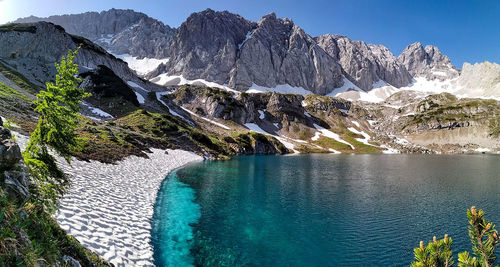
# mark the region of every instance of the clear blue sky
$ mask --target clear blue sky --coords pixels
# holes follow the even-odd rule
[[[245,1],[229,0],[146,0],[138,1],[122,0],[0,0],[0,23],[31,15],[42,16],[90,11],[100,11],[112,8],[133,9],[147,14],[173,27],[178,27],[191,13],[210,8],[217,10],[226,10],[239,14],[248,19],[255,21],[267,13],[274,12],[280,17],[287,17],[292,19],[308,33],[314,36],[326,33],[343,34],[355,40],[363,40],[369,43],[386,45],[396,56],[409,44],[419,40],[423,45],[430,44],[438,46],[452,61],[458,68],[465,62],[481,62],[486,60],[500,63],[500,0],[456,0],[452,1],[438,0],[375,0],[371,1],[363,0],[311,0],[307,1],[289,0],[249,0]]]

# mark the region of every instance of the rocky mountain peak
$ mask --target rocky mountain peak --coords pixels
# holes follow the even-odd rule
[[[25,23],[47,21],[62,26],[68,33],[84,37],[112,52],[116,54],[129,54],[141,58],[147,57],[152,58],[165,58],[171,41],[174,34],[175,30],[157,20],[153,19],[142,13],[131,10],[113,9],[100,12],[88,12],[80,14],[63,15],[59,15],[42,18],[32,16],[16,20],[17,23]]]
[[[458,77],[459,73],[458,69],[451,64],[450,60],[446,55],[442,54],[436,46],[428,45],[424,47],[420,42],[416,42],[406,47],[400,55],[399,54],[398,61],[415,77],[421,76],[425,77],[429,80],[437,79],[442,80]]]
[[[325,34],[316,38],[318,43],[330,56],[338,61],[342,68],[347,78],[360,88],[367,91],[373,88],[373,85],[381,80],[386,82],[396,87],[407,86],[411,81],[411,76],[401,64],[400,65],[395,56],[383,45],[373,45],[360,41],[354,41],[345,36]]]

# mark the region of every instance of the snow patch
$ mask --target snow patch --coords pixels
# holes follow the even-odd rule
[[[150,58],[146,58],[140,59],[136,57],[132,56],[128,54],[123,54],[121,55],[116,55],[116,57],[121,59],[126,62],[131,69],[136,71],[140,76],[145,75],[157,69],[160,64],[164,64],[168,62],[169,58],[160,59]]]
[[[343,77],[343,82],[345,83],[341,87],[333,89],[327,96],[335,97],[341,93],[343,93],[351,90],[363,92],[363,90],[358,87],[345,77]]]
[[[162,96],[170,94],[172,92],[167,91],[167,92],[155,92],[157,100],[161,103],[168,109],[171,114],[175,116],[180,118],[185,121],[192,126],[194,126],[194,125],[191,121],[187,119],[183,116],[179,114],[170,108],[165,101],[162,100]]]
[[[127,84],[131,87],[139,89],[145,92],[147,92],[149,91],[145,89],[136,83],[131,81],[127,81]]]
[[[112,118],[114,117],[110,114],[98,108],[94,107],[89,104],[85,102],[82,102],[82,105],[87,107],[90,111],[92,113],[99,116],[99,117],[104,118]],[[92,117],[92,118],[96,119],[93,117]]]
[[[241,50],[242,47],[251,36],[251,35],[253,31],[254,30],[249,30],[251,31],[248,31],[244,40],[238,45],[238,49]]]
[[[321,134],[325,136],[326,137],[334,139],[335,141],[343,143],[349,145],[354,151],[355,147],[353,145],[342,139],[341,139],[339,135],[328,130],[316,124],[313,124],[315,128],[321,132]],[[319,136],[317,137],[318,139],[319,137]],[[316,133],[315,136],[316,137]]]
[[[260,110],[258,110],[259,116],[260,119],[264,119],[265,118],[265,114],[264,111]]]
[[[142,95],[137,92],[135,92],[137,99],[140,104],[145,104],[145,99]]]
[[[215,125],[225,129],[228,130],[230,130],[230,128],[223,124],[217,122],[213,120],[200,116],[192,111],[181,106],[182,109],[192,115],[200,118]]]
[[[362,135],[364,137],[363,139],[359,138],[356,138],[354,139],[366,145],[372,146],[376,147],[376,146],[369,143],[368,141],[369,141],[371,137],[367,133],[363,131],[359,131],[356,129],[352,127],[349,127],[348,130],[356,134]]]
[[[162,86],[175,85],[182,85],[187,84],[203,86],[209,87],[213,87],[225,90],[230,92],[238,96],[241,92],[235,90],[225,85],[221,85],[217,83],[213,82],[210,82],[202,79],[190,80],[186,79],[181,75],[168,76],[165,72],[164,74],[159,75],[156,77],[151,79],[150,81],[154,83]]]
[[[246,123],[243,125],[252,131],[263,134],[270,135],[270,134],[265,131],[256,124],[254,123]]]
[[[284,94],[295,94],[306,95],[313,94],[312,92],[307,90],[302,87],[294,87],[290,85],[286,84],[278,85],[277,86],[273,88],[256,85],[254,82],[245,93],[257,93],[274,92]]]

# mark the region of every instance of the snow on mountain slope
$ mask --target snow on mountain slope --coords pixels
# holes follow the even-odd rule
[[[116,57],[121,59],[126,62],[131,69],[135,71],[138,75],[143,76],[148,74],[156,69],[161,64],[167,63],[169,60],[169,58],[160,59],[150,58],[144,58],[140,59],[137,57],[132,56],[128,54],[124,54],[120,55],[115,55]]]
[[[185,78],[181,75],[175,76],[169,76],[165,73],[157,76],[154,78],[150,79],[150,81],[156,84],[163,86],[182,85],[186,84],[203,86],[212,87],[223,89],[232,93],[237,94],[242,93],[240,92],[235,90],[225,85],[221,85],[217,83],[204,80],[203,79],[189,80]]]
[[[294,87],[287,84],[278,85],[275,87],[271,88],[257,85],[254,83],[249,88],[246,92],[247,93],[257,93],[274,92],[284,94],[295,94],[306,95],[313,94],[313,92],[307,90],[301,87]]]

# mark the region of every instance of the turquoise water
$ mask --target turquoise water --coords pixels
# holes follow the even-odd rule
[[[449,155],[308,155],[303,156],[248,156],[229,161],[206,162],[189,165],[169,175],[162,185],[156,205],[152,231],[155,263],[160,266],[408,266],[413,257],[412,252],[421,240],[430,241],[434,235],[441,236],[448,233],[453,239],[455,253],[471,248],[467,233],[466,209],[473,205],[486,210],[488,218],[500,224],[500,157],[492,155]]]

